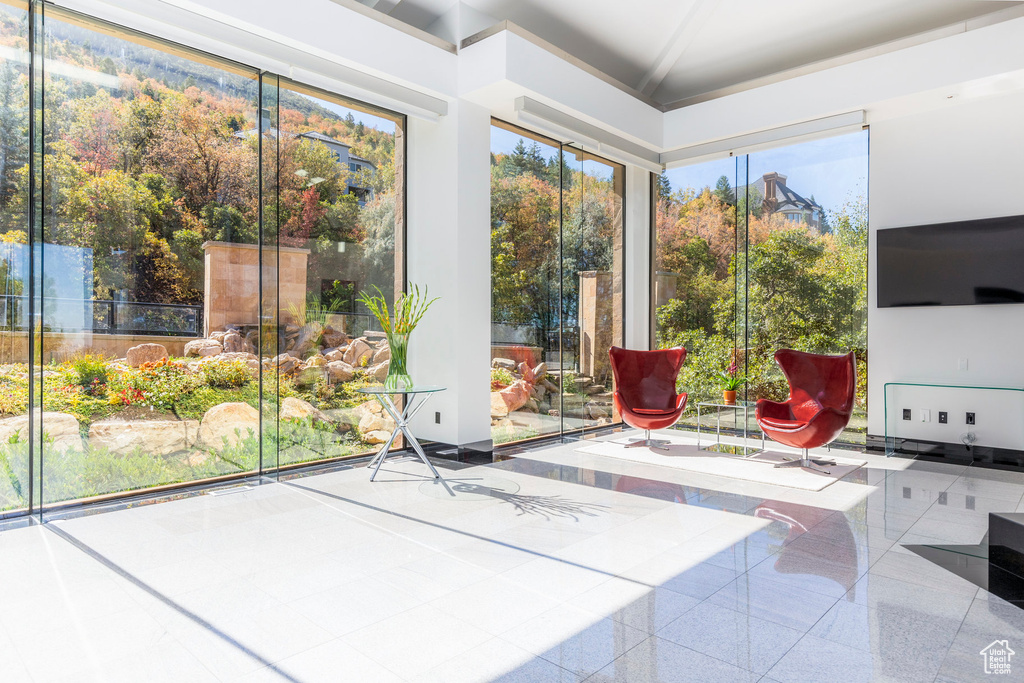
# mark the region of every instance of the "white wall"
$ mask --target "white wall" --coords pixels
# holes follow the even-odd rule
[[[965,101],[955,98],[944,108],[872,123],[870,133],[870,253],[874,255],[876,230],[885,228],[1024,213],[1024,92]],[[883,383],[891,381],[920,381],[989,386],[1024,386],[1024,305],[1010,305],[883,309],[875,308],[875,266],[873,258],[869,266],[869,432],[884,434]],[[981,444],[1024,449],[1021,426],[1024,421],[1024,400],[1014,394],[1001,394],[997,401],[983,391],[931,392],[926,396],[903,393],[897,402],[911,404],[902,407],[933,409],[932,423],[920,423],[916,411],[912,422],[899,424],[900,435],[953,442],[965,428],[963,411],[976,404],[978,424],[974,429]],[[937,425],[935,411],[951,410],[949,426]],[[958,370],[958,360],[968,358],[968,370]]]

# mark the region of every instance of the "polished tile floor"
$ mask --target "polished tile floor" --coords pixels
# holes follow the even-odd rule
[[[433,483],[415,460],[390,459],[374,484],[361,467],[0,531],[0,681],[17,681],[575,681],[636,683],[682,681],[985,681],[982,649],[997,639],[1022,652],[1017,680],[1024,676],[1024,612],[902,547],[914,543],[978,543],[986,531],[987,512],[1023,510],[1024,475],[861,455],[869,464],[819,493],[740,481],[577,452],[578,443],[527,451],[494,465],[442,470],[448,485]]]

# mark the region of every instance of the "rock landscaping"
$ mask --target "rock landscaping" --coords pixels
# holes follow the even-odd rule
[[[593,424],[611,424],[613,416],[612,393],[592,378],[549,369],[546,363],[541,362],[531,366],[529,361],[518,361],[508,358],[496,357],[491,360],[491,390],[490,398],[492,433],[496,443],[508,440],[502,437],[518,429],[522,438],[523,433],[537,435],[542,429],[542,416],[559,418],[563,411],[566,417],[581,419]]]
[[[395,424],[376,401],[356,392],[357,388],[385,380],[391,359],[386,337],[369,334],[354,339],[336,329],[316,323],[286,326],[277,342],[281,354],[257,356],[258,329],[229,328],[185,344],[184,357],[173,358],[161,344],[142,344],[128,349],[125,358],[113,359],[84,354],[36,370],[35,382],[42,383],[43,412],[35,411],[34,428],[44,430],[43,455],[47,467],[68,469],[67,479],[49,490],[61,500],[256,469],[259,465],[259,436],[262,422],[264,453],[279,451],[283,463],[368,452],[389,438]],[[0,365],[0,510],[15,507],[27,488],[28,399],[29,369],[25,364]],[[263,402],[261,407],[259,375],[263,369]]]

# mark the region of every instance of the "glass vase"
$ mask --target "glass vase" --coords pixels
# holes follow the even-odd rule
[[[408,346],[410,333],[393,333],[386,335],[391,355],[388,373],[384,383],[386,389],[399,391],[413,387],[413,383],[408,371],[407,361],[408,357]]]

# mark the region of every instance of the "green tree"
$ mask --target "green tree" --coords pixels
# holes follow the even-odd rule
[[[736,198],[731,186],[728,176],[722,174],[717,181],[715,187],[714,194],[724,205],[734,205],[736,202]]]

